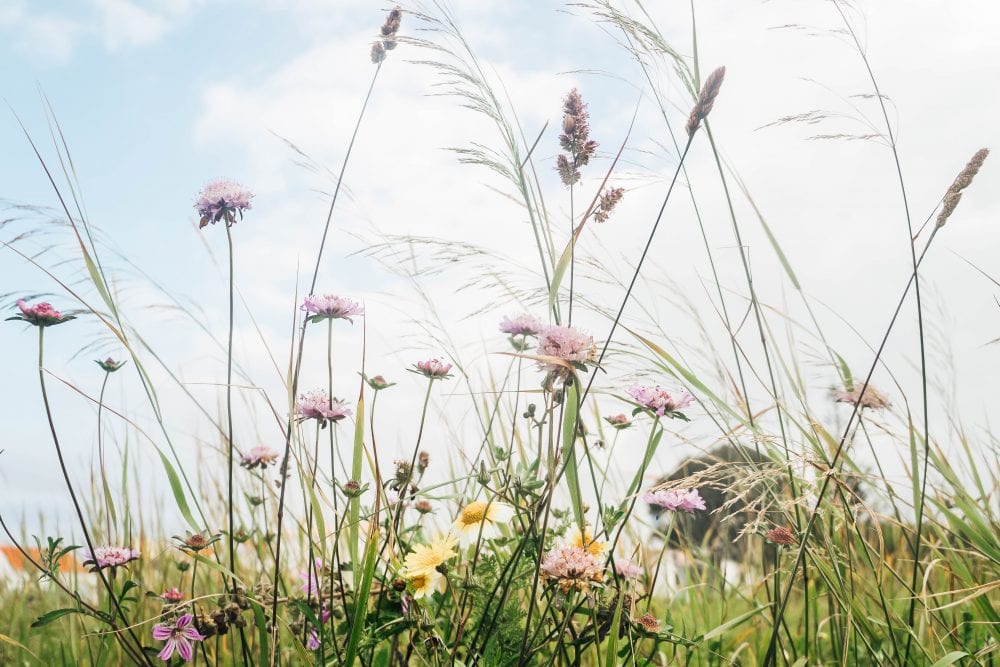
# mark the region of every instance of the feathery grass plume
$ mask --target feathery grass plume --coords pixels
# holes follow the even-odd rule
[[[702,120],[707,118],[713,107],[722,85],[726,70],[724,65],[713,71],[704,82],[697,101],[689,117],[686,127],[688,136],[692,137],[699,128]]]
[[[385,22],[380,29],[381,38],[373,43],[371,49],[371,59],[374,64],[380,64],[385,58],[388,50],[393,50],[397,45],[396,35],[399,29],[401,23],[402,11],[398,6],[389,12]]]
[[[614,209],[624,196],[624,188],[618,187],[616,188],[607,188],[600,196],[597,208],[593,214],[596,221],[602,223],[607,221]]]
[[[976,152],[957,177],[944,196],[942,208],[936,220],[936,228],[942,227],[953,213],[962,197],[962,191],[969,186],[980,169],[989,153],[989,149],[983,148]]]

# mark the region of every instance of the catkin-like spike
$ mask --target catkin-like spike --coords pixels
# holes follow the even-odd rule
[[[976,152],[951,185],[943,198],[942,208],[937,217],[936,224],[938,228],[942,227],[953,213],[962,197],[962,191],[969,186],[980,169],[989,153],[988,148],[983,148]]]
[[[689,117],[686,128],[689,137],[692,137],[699,128],[702,120],[707,118],[713,107],[720,90],[726,70],[723,65],[711,73],[704,82],[697,101]]]

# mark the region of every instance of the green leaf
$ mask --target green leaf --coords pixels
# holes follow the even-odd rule
[[[768,608],[761,606],[744,613],[729,621],[718,626],[702,636],[697,640],[704,642],[721,636],[733,628],[741,624],[747,620],[765,611]]]
[[[80,613],[79,609],[73,608],[62,608],[50,611],[37,618],[30,626],[32,628],[39,628],[47,625],[60,618],[71,614]]]
[[[961,651],[953,651],[932,664],[931,667],[946,667],[955,663],[960,659],[969,655],[967,652]]]
[[[356,656],[367,611],[376,561],[378,556],[378,531],[373,529],[368,538],[365,558],[363,575],[355,602],[351,631],[346,653],[345,665],[352,666]]]
[[[169,460],[159,448],[155,447],[158,454],[165,469],[171,489],[176,503],[182,515],[194,531],[200,531],[201,527],[196,523],[190,509],[179,477],[175,469]]]
[[[624,593],[624,587],[619,592],[619,593],[612,620],[606,654],[605,667],[615,667],[616,663],[617,644],[620,630]]]
[[[362,391],[357,403],[352,466],[352,480],[360,481],[362,469],[364,438],[365,412],[365,403]],[[359,575],[359,534],[360,512],[360,498],[356,496],[350,499],[350,517],[348,525],[348,538],[352,565],[356,581]]]
[[[565,475],[571,498],[575,521],[583,531],[584,523],[583,501],[580,489],[575,442],[576,441],[578,410],[578,390],[575,382],[568,386],[564,401],[564,414],[562,432],[562,440]]]

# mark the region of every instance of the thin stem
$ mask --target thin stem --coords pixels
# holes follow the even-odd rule
[[[107,478],[103,442],[102,421],[103,401],[107,384],[110,376],[110,372],[106,371],[105,372],[100,391],[98,403],[97,422],[97,443],[105,504],[107,535],[108,540],[112,540],[111,512],[110,493]]]
[[[226,233],[228,252],[228,276],[229,280],[228,311],[227,375],[226,380],[227,440],[227,505],[229,568],[235,578],[236,571],[234,505],[234,456],[232,393],[233,339],[234,331],[234,257],[231,226],[226,220]],[[229,580],[230,590],[236,592],[236,579]]]

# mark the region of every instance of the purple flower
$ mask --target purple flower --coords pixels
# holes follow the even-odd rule
[[[306,644],[306,649],[311,651],[315,651],[320,648],[321,644],[318,634],[315,630],[311,630],[309,634]]]
[[[75,319],[75,316],[69,315],[64,315],[55,309],[47,302],[39,302],[35,304],[29,304],[23,299],[19,299],[16,304],[20,311],[20,314],[7,318],[7,320],[15,320],[27,322],[32,325],[40,327],[51,326]]]
[[[240,465],[250,470],[259,467],[263,469],[277,461],[280,455],[277,451],[269,447],[260,445],[262,446],[256,446],[249,450],[246,454],[242,455]]]
[[[590,583],[598,583],[602,580],[604,565],[604,559],[602,555],[592,553],[587,548],[566,544],[554,548],[546,553],[540,567],[543,576],[555,580],[561,590],[565,592],[575,588],[584,592],[589,591]]]
[[[623,430],[632,426],[632,421],[624,414],[612,415],[614,416],[605,417],[605,421],[617,430]]]
[[[435,358],[415,363],[416,372],[417,372],[431,379],[445,379],[451,377],[449,373],[453,365]]]
[[[571,327],[554,325],[544,327],[540,333],[538,344],[538,354],[555,357],[574,364],[583,364],[593,361],[596,357],[596,349],[593,338]],[[549,370],[560,370],[562,366],[542,363],[542,368]]]
[[[316,390],[300,395],[296,403],[296,415],[301,419],[316,419],[323,427],[328,422],[336,422],[352,414],[346,403],[335,399],[331,400],[325,390]]]
[[[250,209],[253,195],[249,190],[235,182],[221,179],[209,182],[204,186],[195,203],[195,207],[201,217],[199,226],[200,228],[224,219],[228,225],[235,224],[237,212],[242,220],[243,211]]]
[[[109,357],[104,360],[94,360],[99,365],[101,369],[108,373],[114,372],[120,369],[127,361],[115,361],[113,358]]]
[[[681,511],[693,514],[696,510],[706,510],[705,501],[700,495],[697,489],[661,489],[644,494],[643,500],[648,504],[658,506],[671,511]]]
[[[313,322],[319,322],[325,319],[345,319],[353,323],[352,317],[365,314],[363,306],[348,298],[335,295],[308,295],[304,300],[300,309],[310,314],[309,320]]]
[[[614,562],[615,572],[620,576],[627,579],[634,579],[641,575],[643,571],[642,568],[633,561],[625,558],[616,558]]]
[[[176,650],[184,662],[192,660],[194,652],[193,642],[205,640],[205,637],[192,627],[193,615],[189,613],[178,617],[173,625],[161,624],[153,625],[152,636],[154,640],[167,642],[157,657],[164,661],[169,661]]]
[[[644,386],[636,384],[625,391],[644,409],[649,411],[658,416],[679,416],[686,419],[679,411],[693,403],[693,396],[684,390],[672,393],[658,386]]]
[[[535,336],[542,331],[545,325],[537,318],[529,314],[525,313],[513,317],[505,316],[501,322],[499,327],[501,332],[513,335]]]
[[[93,552],[86,552],[87,557],[84,561],[84,565],[90,566],[91,571],[95,572],[100,569],[121,567],[134,560],[140,559],[140,552],[136,550],[126,547],[106,546],[94,547]]]

